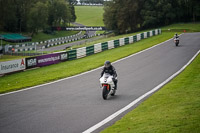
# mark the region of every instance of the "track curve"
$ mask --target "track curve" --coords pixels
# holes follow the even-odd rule
[[[120,61],[113,64],[117,70],[119,81],[117,95],[114,97],[106,101],[102,99],[98,80],[101,70],[100,68],[93,71],[58,82],[42,86],[32,89],[8,95],[4,95],[0,97],[0,133],[20,133],[24,132],[35,133],[52,133],[56,132],[63,133],[75,133],[82,132],[109,116],[122,108],[159,84],[175,73],[193,57],[200,48],[200,33],[189,33],[181,35],[180,39],[180,46],[176,48],[172,40],[167,41],[160,45],[153,48]],[[95,132],[98,132],[105,127],[103,127]],[[112,122],[105,125],[105,126],[110,125],[113,121]],[[116,120],[122,116],[118,116]]]

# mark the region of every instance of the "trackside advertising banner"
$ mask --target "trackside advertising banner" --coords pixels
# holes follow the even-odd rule
[[[37,66],[40,67],[49,65],[54,64],[56,64],[60,62],[61,61],[60,54],[58,53],[54,54],[50,54],[36,57],[37,59]]]
[[[26,63],[24,58],[22,59],[15,60],[4,62],[0,62],[0,74],[3,74],[17,71],[24,70],[26,67]]]
[[[26,58],[26,69],[37,67],[37,58],[35,57],[29,57],[31,58]]]

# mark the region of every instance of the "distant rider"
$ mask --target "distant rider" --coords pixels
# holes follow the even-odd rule
[[[179,37],[177,33],[174,35],[174,40],[179,40]]]
[[[101,78],[105,72],[106,73],[107,73],[113,76],[113,81],[115,85],[115,89],[117,89],[117,82],[118,82],[117,78],[117,74],[115,69],[114,66],[112,66],[110,61],[105,61],[104,66],[101,73]]]

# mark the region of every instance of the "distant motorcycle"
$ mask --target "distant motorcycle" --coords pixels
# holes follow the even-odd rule
[[[179,44],[179,38],[175,38],[174,40],[175,46],[178,46]]]
[[[112,79],[113,79],[113,76],[110,75],[105,73],[100,79],[100,83],[102,90],[102,96],[105,101],[107,99],[109,95],[114,96],[116,92],[117,91],[113,88],[115,87],[114,83]]]

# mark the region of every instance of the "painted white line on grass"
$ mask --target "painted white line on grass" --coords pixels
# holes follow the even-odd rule
[[[115,118],[119,115],[132,107],[146,97],[160,89],[162,87],[174,78],[179,74],[196,58],[200,52],[200,50],[199,50],[186,65],[185,65],[178,71],[171,76],[166,80],[148,92],[138,98],[132,102],[128,105],[121,109],[115,113],[111,115],[102,121],[95,125],[83,132],[84,133],[90,133],[96,130],[102,126]]]
[[[78,77],[83,75],[97,70],[103,68],[103,66],[86,72],[84,72],[80,74],[69,77],[55,81],[39,85],[23,89],[15,91],[2,94],[0,94],[0,96],[3,96],[12,94],[25,91],[40,87],[56,83],[62,81],[73,78]],[[152,49],[165,43],[166,42],[171,41],[169,40],[173,40],[171,39],[173,38],[169,39],[161,43],[146,49],[131,55],[118,60],[112,63],[113,64],[124,60],[137,55]]]

